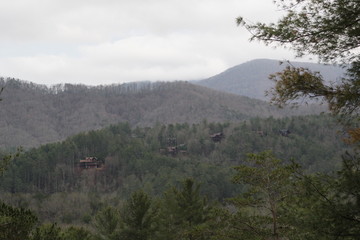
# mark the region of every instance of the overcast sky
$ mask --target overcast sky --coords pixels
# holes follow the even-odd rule
[[[287,59],[294,60],[294,53],[280,48],[274,49],[261,43],[248,41],[250,35],[245,29],[236,26],[236,17],[241,16],[248,20],[255,22],[260,21],[265,22],[276,21],[281,14],[271,0],[8,0],[1,0],[0,5],[0,76],[13,77],[41,84],[72,83],[80,83],[90,85],[108,84],[148,80],[159,80],[166,81],[203,79],[219,73],[231,67],[256,58]]]

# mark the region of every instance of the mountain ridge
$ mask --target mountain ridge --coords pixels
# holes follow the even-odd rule
[[[339,66],[318,64],[317,63],[301,62],[290,62],[268,59],[256,59],[231,67],[223,72],[209,78],[192,82],[195,84],[226,92],[249,97],[266,101],[271,98],[265,96],[265,91],[271,89],[274,85],[274,83],[268,79],[269,75],[280,71],[290,64],[296,67],[302,67],[310,69],[312,71],[317,71],[321,73],[326,80],[336,82],[345,74],[344,69]],[[281,65],[280,62],[284,62]]]
[[[279,109],[263,101],[218,91],[186,82],[167,82],[117,85],[90,87],[83,85],[68,85],[49,88],[45,86],[13,79],[8,80],[2,79],[0,85],[6,85],[1,96],[3,100],[0,106],[0,134],[3,136],[0,141],[0,147],[7,148],[21,145],[28,148],[55,141],[60,141],[79,132],[99,129],[120,122],[127,122],[134,126],[151,126],[157,123],[167,124],[172,123],[197,123],[206,120],[210,122],[232,122],[241,121],[254,117],[280,117],[285,116],[318,113],[319,109],[307,109],[303,110]]]

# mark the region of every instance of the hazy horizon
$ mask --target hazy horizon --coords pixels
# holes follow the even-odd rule
[[[239,15],[252,22],[274,22],[283,14],[276,7],[272,0],[235,0],[223,1],[219,0],[201,1],[153,0],[145,2],[129,0],[115,1],[67,1],[15,0],[0,2],[0,29],[2,33],[0,37],[0,76],[16,78],[40,84],[50,85],[64,83],[95,85],[142,81],[163,81],[203,79],[219,73],[229,68],[253,59],[263,58],[295,60],[293,52],[280,48],[275,49],[258,42],[249,42],[250,32],[236,25],[236,19]],[[310,59],[299,59],[304,62]]]

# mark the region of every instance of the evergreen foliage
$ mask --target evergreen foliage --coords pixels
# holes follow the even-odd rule
[[[284,164],[281,160],[276,158],[270,151],[254,154],[249,154],[245,162],[241,165],[235,167],[236,173],[233,179],[234,183],[246,185],[243,193],[229,200],[228,210],[224,210],[219,214],[222,222],[221,226],[215,234],[215,238],[220,237],[223,239],[231,239],[235,237],[246,239],[288,239],[293,231],[295,225],[290,225],[286,212],[290,209],[285,208],[291,197],[289,196],[297,194],[296,180],[297,182],[296,173],[299,169],[298,165],[294,163]]]
[[[200,185],[196,183],[193,179],[188,178],[183,180],[180,187],[174,187],[165,192],[164,197],[162,217],[163,221],[162,236],[165,239],[204,239],[204,233],[198,230],[203,228],[205,224],[209,219],[211,209],[211,205],[208,203],[207,198],[200,193]]]
[[[15,208],[4,203],[0,203],[0,239],[13,240],[20,240],[28,238],[33,228],[37,221],[37,217],[30,211],[22,208]]]
[[[93,236],[91,232],[82,227],[77,227],[71,226],[63,232],[63,236],[64,240],[92,240],[93,238]]]
[[[122,239],[127,239],[129,240],[136,239],[140,240],[157,239],[154,237],[158,227],[157,218],[158,214],[158,210],[153,204],[151,199],[145,192],[141,191],[135,191],[127,201],[123,209],[123,215],[122,222],[123,224],[121,232]]]
[[[302,229],[306,229],[308,239],[358,239],[360,236],[360,230],[359,217],[360,213],[359,202],[360,197],[359,184],[359,166],[359,156],[356,152],[352,154],[348,153],[343,156],[343,168],[335,175],[311,175],[303,176],[301,180],[301,188],[299,188],[296,196],[292,197],[292,211],[287,212],[290,220],[297,226],[301,226]]]
[[[45,224],[37,228],[36,229],[32,237],[31,236],[31,240],[63,240],[61,232],[61,228],[55,223],[51,224]]]
[[[96,215],[94,220],[94,224],[97,231],[100,235],[101,240],[102,239],[107,240],[115,239],[118,233],[118,229],[120,220],[120,215],[117,209],[113,207],[109,206],[108,206],[99,211]]]

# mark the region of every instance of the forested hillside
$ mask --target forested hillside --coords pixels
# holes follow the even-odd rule
[[[266,44],[290,48],[299,56],[315,57],[325,63],[342,63],[347,75],[334,85],[316,71],[293,65],[288,66],[272,76],[276,84],[272,92],[272,102],[281,107],[319,97],[329,106],[329,114],[294,116],[300,111],[278,110],[262,101],[224,93],[182,82],[170,83],[142,83],[92,87],[73,85],[41,86],[12,79],[2,80],[0,92],[3,99],[0,115],[1,147],[8,147],[24,143],[26,149],[0,153],[0,240],[204,240],[232,240],[236,239],[263,240],[347,240],[360,239],[360,131],[359,123],[360,80],[360,5],[358,1],[279,0],[274,2],[285,14],[273,24],[247,20],[247,16],[239,16],[235,21],[251,33],[250,41],[257,40]],[[251,92],[257,86],[244,86],[245,90]],[[237,72],[235,68],[223,73]],[[63,140],[41,145],[59,139]]]
[[[198,123],[205,119],[209,121],[240,121],[256,116],[260,117],[292,115],[320,112],[318,108],[309,108],[301,110],[278,109],[262,101],[215,91],[207,88],[184,82],[160,83],[133,83],[117,85],[91,87],[82,85],[58,85],[49,87],[12,79],[0,79],[0,85],[5,87],[1,95],[2,99],[0,110],[0,148],[22,146],[26,148],[37,146],[41,144],[63,140],[67,137],[83,131],[98,129],[120,122],[129,122],[131,126],[151,126],[157,123]]]
[[[248,153],[257,153],[267,150],[273,151],[276,156],[289,162],[293,159],[304,167],[305,172],[327,172],[337,169],[340,163],[340,156],[347,147],[339,140],[343,137],[341,129],[331,117],[324,115],[276,119],[271,117],[266,119],[255,118],[238,123],[215,123],[204,121],[198,124],[174,124],[166,125],[158,124],[151,128],[132,128],[126,123],[116,124],[101,130],[91,131],[73,136],[62,142],[49,144],[29,150],[14,160],[8,170],[1,179],[0,184],[4,199],[18,206],[29,207],[39,214],[43,220],[47,219],[61,223],[70,223],[83,224],[91,220],[89,213],[97,210],[90,207],[97,202],[110,204],[113,197],[120,201],[129,197],[134,190],[143,189],[151,196],[159,196],[172,186],[177,186],[183,179],[192,178],[201,185],[201,193],[211,199],[223,200],[238,193],[242,188],[230,182],[235,172],[232,167],[243,163]],[[79,161],[89,156],[96,157],[104,165],[98,169],[79,169]],[[81,204],[81,208],[72,209],[73,200]],[[223,133],[222,137],[216,139],[217,133]]]

